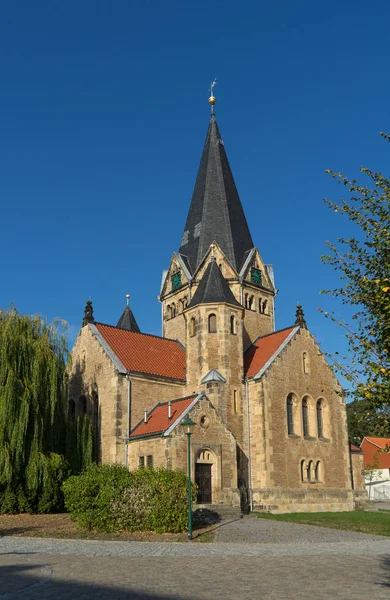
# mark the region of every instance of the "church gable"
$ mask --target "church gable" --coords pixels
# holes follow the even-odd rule
[[[191,276],[185,261],[179,254],[175,252],[172,257],[170,265],[168,270],[165,274],[164,280],[162,284],[160,296],[162,298],[174,293],[176,293],[187,287],[190,280]]]
[[[274,284],[271,278],[272,270],[270,265],[265,265],[261,257],[257,248],[255,248],[250,252],[248,253],[242,269],[240,273],[240,277],[244,282],[259,288],[265,288],[272,291],[274,290]]]

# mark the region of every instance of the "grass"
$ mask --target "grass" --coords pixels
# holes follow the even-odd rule
[[[357,532],[376,535],[386,536],[390,536],[390,513],[378,512],[355,511],[353,512],[334,512],[312,513],[293,513],[276,515],[257,513],[258,518],[271,519],[286,522],[304,524],[336,529],[340,530]]]

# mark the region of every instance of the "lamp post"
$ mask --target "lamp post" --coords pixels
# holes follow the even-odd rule
[[[191,540],[192,538],[192,513],[191,490],[191,458],[190,439],[192,432],[193,427],[197,424],[188,416],[186,419],[182,421],[182,424],[185,429],[185,432],[187,436],[187,463],[188,493],[188,539]]]

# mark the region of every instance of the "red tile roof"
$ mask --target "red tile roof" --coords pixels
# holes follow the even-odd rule
[[[294,329],[294,327],[291,327],[284,329],[257,339],[246,351],[244,357],[244,368],[247,377],[254,377],[265,365],[280,347]]]
[[[197,395],[194,395],[183,398],[174,400],[171,403],[171,418],[168,417],[168,402],[160,403],[147,415],[147,422],[142,421],[133,429],[130,435],[130,438],[151,435],[157,433],[162,433],[168,429],[183,413],[194,400]]]
[[[357,445],[351,442],[349,442],[349,447],[351,452],[358,453],[356,452],[362,453],[362,452],[361,448]]]
[[[114,353],[128,371],[145,373],[184,381],[186,377],[185,366],[186,361],[185,352],[181,345],[176,341],[154,336],[130,331],[99,323],[94,324]]]
[[[379,452],[386,446],[390,447],[390,438],[365,437],[361,445],[361,449],[364,454],[364,468],[375,466],[373,467],[377,469],[390,468],[390,452]]]

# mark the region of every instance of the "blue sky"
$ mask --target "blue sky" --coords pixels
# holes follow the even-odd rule
[[[179,246],[209,120],[208,87],[216,75],[217,118],[251,231],[265,262],[273,264],[279,293],[276,301],[277,328],[292,324],[297,300],[303,304],[311,331],[327,349],[343,349],[343,333],[318,314],[318,305],[330,310],[331,301],[319,295],[320,288],[337,286],[337,275],[319,261],[327,240],[355,233],[350,223],[324,206],[323,196],[336,199],[342,191],[324,172],[329,167],[355,177],[361,164],[386,173],[389,153],[378,132],[390,130],[389,34],[390,2],[377,0],[368,7],[364,0],[316,2],[303,0],[185,2],[169,1],[23,1],[2,3],[0,10],[0,132],[1,270],[0,307],[8,308],[13,302],[20,312],[60,316],[69,322],[71,343],[77,333],[86,300],[92,297],[96,320],[115,324],[125,305],[125,293],[131,293],[131,306],[143,332],[160,333],[160,307],[157,301],[162,270],[168,267],[172,254]]]

